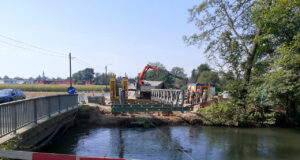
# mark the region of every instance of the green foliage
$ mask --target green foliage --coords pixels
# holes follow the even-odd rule
[[[287,116],[289,122],[293,123],[300,124],[300,108],[299,104],[300,100],[300,75],[299,71],[300,67],[300,29],[300,2],[296,0],[276,0],[271,3],[268,1],[258,1],[253,8],[253,21],[255,21],[257,25],[264,33],[260,36],[260,42],[264,46],[264,50],[259,50],[262,52],[271,52],[270,56],[259,62],[252,77],[251,84],[252,84],[249,96],[249,102],[253,101],[257,103],[257,99],[259,99],[262,94],[266,97],[266,105],[272,106],[274,108],[285,109]]]
[[[168,74],[167,73],[158,71],[152,70],[149,69],[144,75],[143,79],[145,80],[154,81],[163,81],[166,85],[168,88],[172,88],[176,87],[177,88],[181,88],[185,86],[184,82],[181,80],[179,80]],[[186,74],[184,73],[184,69],[179,67],[173,67],[171,71],[169,72],[176,74],[177,76],[186,77]],[[165,66],[162,64],[158,62],[154,62],[156,63],[149,63],[149,65],[156,67],[163,70],[167,70]],[[138,78],[140,74],[139,72],[138,76]]]
[[[177,67],[173,67],[170,72],[174,74],[175,75],[182,77],[187,78],[187,76],[184,72],[184,68]],[[174,88],[182,89],[185,89],[186,87],[186,81],[179,79],[177,79],[173,77],[174,81],[174,86],[173,84]]]
[[[3,144],[0,145],[0,149],[3,150],[15,150],[21,148],[27,148],[29,147],[21,146],[22,138],[20,135],[17,135],[16,137],[10,140],[9,140]]]
[[[200,109],[200,113],[206,118],[203,119],[206,124],[218,125],[233,126],[239,126],[239,123],[244,122],[242,116],[239,114],[234,114],[237,112],[237,108],[231,103],[229,103],[225,101],[219,101],[212,103],[210,106],[203,109]]]
[[[237,107],[234,103],[225,101],[220,101],[219,99],[219,101],[212,103],[210,106],[203,109],[200,109],[200,113],[206,118],[203,118],[205,124],[211,125],[232,126],[268,126],[275,125],[276,119],[276,112],[272,112],[267,109],[269,108],[251,108],[245,109],[241,107]]]
[[[199,76],[197,82],[200,83],[211,84],[215,84],[219,83],[219,79],[218,74],[217,72],[207,71],[203,71]]]
[[[201,76],[203,72],[211,72],[211,69],[209,65],[207,64],[201,64],[201,65],[197,67],[198,68],[192,70],[191,78],[191,82],[195,83],[196,82],[198,81],[199,77],[200,76]]]
[[[92,81],[94,77],[94,69],[92,68],[86,68],[86,69],[79,71],[73,74],[73,77],[75,81]]]
[[[96,73],[94,80],[94,84],[98,85],[102,85],[109,84],[110,82],[110,78],[114,77],[114,74],[110,72],[111,73],[107,73],[107,78],[105,73]]]
[[[90,106],[86,105],[82,105],[80,106],[79,107],[79,112],[88,112],[90,110]]]
[[[264,108],[260,110],[261,106],[266,106],[285,110],[289,122],[296,124],[300,124],[300,71],[300,7],[300,0],[275,0],[269,1],[261,0],[239,1],[231,1],[227,0],[217,1],[209,0],[189,10],[191,14],[190,21],[195,23],[200,32],[185,38],[185,42],[190,45],[199,45],[204,41],[209,44],[205,50],[209,57],[216,57],[224,63],[220,65],[226,67],[226,71],[222,72],[220,84],[225,87],[222,89],[228,90],[231,95],[235,110],[243,108],[248,115],[248,121],[260,122],[263,124],[274,124],[274,113],[265,112]],[[192,80],[196,80],[197,75],[197,71],[193,69],[192,76]],[[207,75],[203,74],[202,81],[206,81]]]

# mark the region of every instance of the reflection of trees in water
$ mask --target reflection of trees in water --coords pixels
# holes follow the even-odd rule
[[[183,159],[183,156],[185,156],[183,153],[184,148],[180,145],[179,141],[173,138],[172,139],[171,131],[169,127],[163,127],[159,129],[161,131],[155,132],[154,137],[155,137],[154,140],[158,141],[155,143],[161,144],[161,151],[166,151],[167,154],[168,152],[168,157],[171,159]]]
[[[67,154],[65,153],[72,154],[76,154],[76,152],[75,147],[76,149],[78,145],[79,147],[79,143],[84,143],[82,142],[85,138],[90,136],[90,131],[92,131],[88,128],[71,128],[65,133],[57,133],[59,134],[55,136],[58,138],[53,138],[55,139],[51,140],[49,144],[39,150],[39,151],[43,152],[56,153],[60,153]]]
[[[224,128],[206,128],[205,133],[206,139],[208,143],[207,146],[206,153],[208,153],[215,148],[221,150],[220,155],[222,159],[243,159],[266,158],[271,158],[272,154],[272,149],[268,148],[262,146],[262,143],[266,143],[263,145],[268,145],[272,143],[274,139],[267,139],[259,133],[257,133],[261,130],[247,129]],[[262,141],[263,138],[266,141]]]
[[[190,138],[197,139],[198,138],[200,133],[201,133],[201,128],[197,127],[189,127],[189,136]]]
[[[183,147],[180,144],[176,139],[172,138],[171,131],[169,127],[164,127],[159,129],[155,128],[156,129],[138,129],[122,131],[122,129],[110,129],[110,135],[111,149],[114,155],[118,155],[120,159],[125,157],[125,144],[126,146],[126,154],[142,154],[140,155],[147,154],[156,156],[161,154],[161,157],[168,157],[168,159],[176,160],[183,159],[188,159],[188,157],[183,157],[185,156],[182,151]]]
[[[120,129],[118,130],[119,132],[118,131],[119,135],[118,133],[119,138],[119,142],[120,142],[118,146],[119,154],[119,158],[124,158],[124,141],[122,135],[122,130]]]
[[[111,149],[112,153],[119,156],[119,158],[124,158],[124,147],[125,149],[123,134],[121,133],[123,133],[122,129],[113,128],[115,129],[110,129],[110,133],[111,137],[110,135]]]

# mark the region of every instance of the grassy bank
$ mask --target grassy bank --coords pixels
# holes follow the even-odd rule
[[[235,107],[234,104],[227,101],[216,101],[209,106],[205,108],[200,108],[199,112],[202,116],[203,122],[205,125],[220,126],[246,127],[258,127],[279,126],[286,126],[286,121],[285,114],[281,112],[275,111],[266,107],[248,107],[248,109]]]
[[[12,89],[12,88],[16,89],[20,89],[24,91],[28,91],[45,92],[63,92],[67,91],[68,85],[41,85],[33,84],[35,85],[25,84],[1,84],[0,87],[0,89]],[[77,91],[99,91],[105,89],[105,86],[103,85],[73,85],[73,87],[75,87]]]

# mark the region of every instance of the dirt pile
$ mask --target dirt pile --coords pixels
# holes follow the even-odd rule
[[[201,117],[199,115],[189,112],[182,113],[180,112],[157,113],[159,112],[151,113],[134,113],[116,114],[112,114],[111,111],[110,106],[97,105],[93,104],[94,105],[84,106],[80,107],[78,117],[76,123],[81,126],[92,126],[115,127],[152,127],[166,125],[201,125],[202,123]]]

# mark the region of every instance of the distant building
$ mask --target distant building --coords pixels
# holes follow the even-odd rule
[[[5,79],[4,82],[4,84],[17,84],[17,80],[13,79]]]

